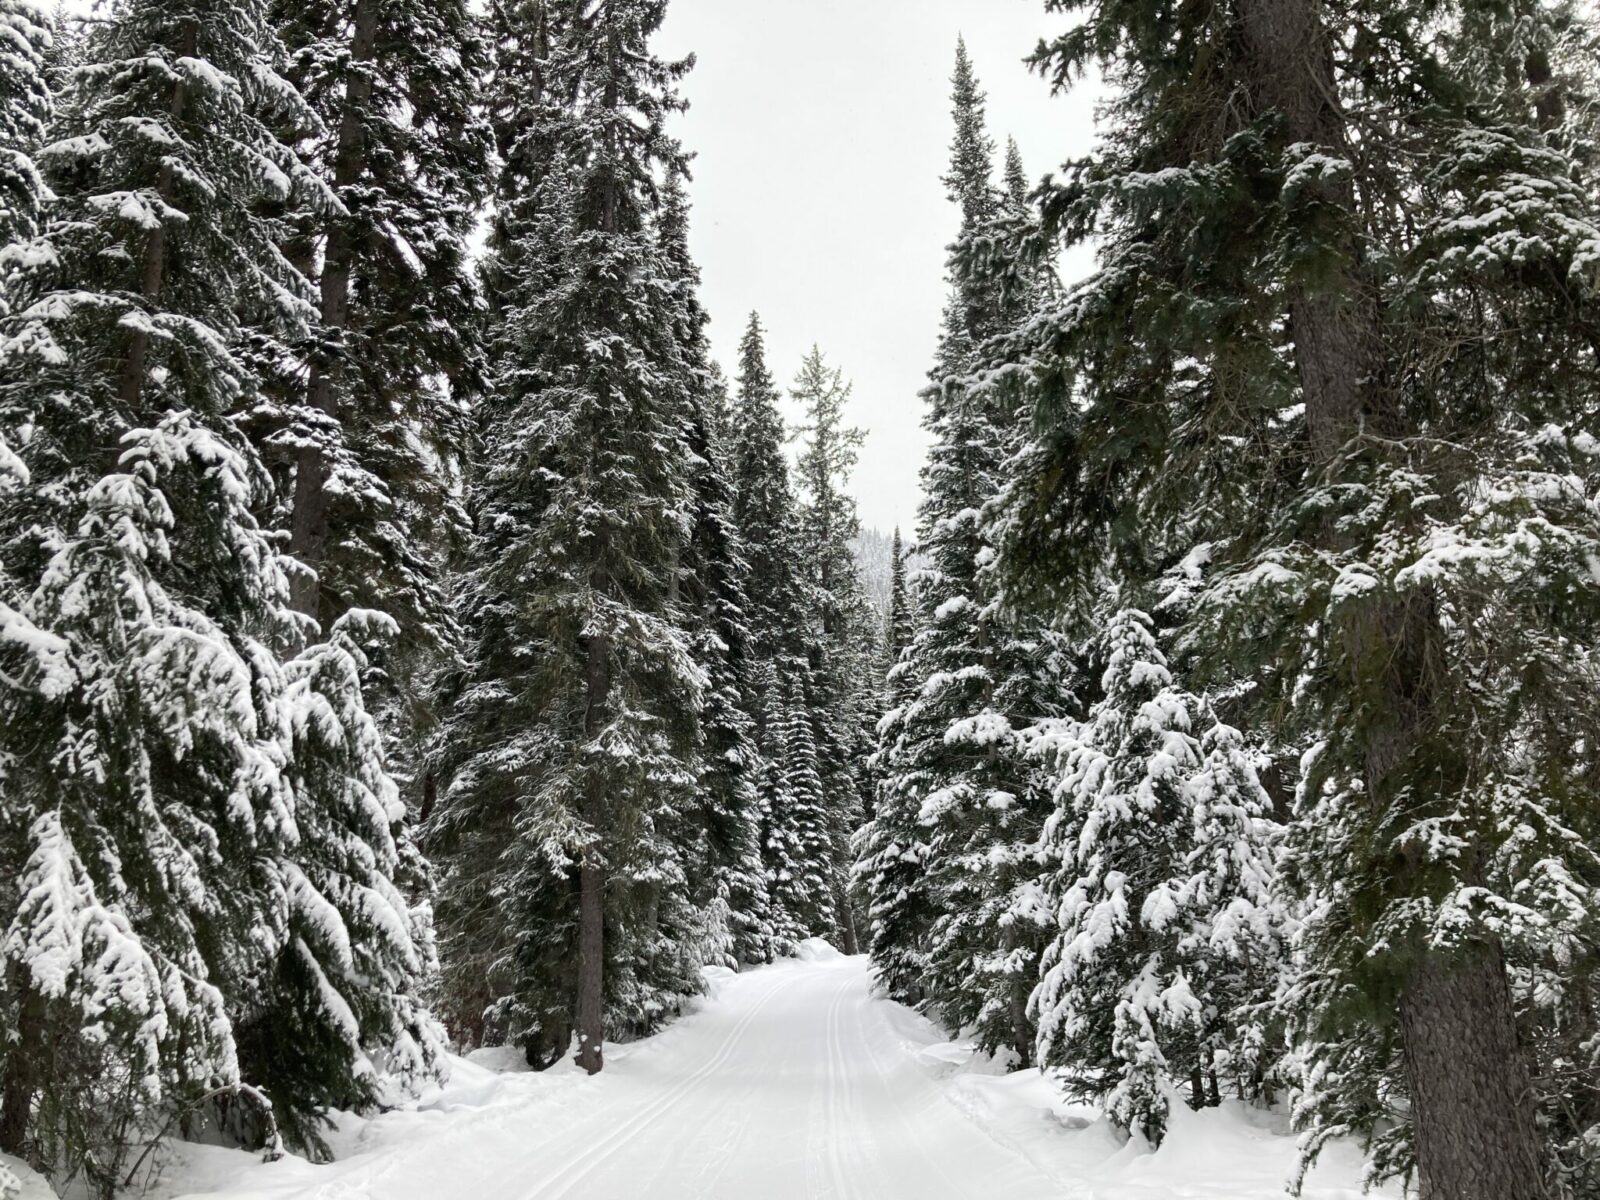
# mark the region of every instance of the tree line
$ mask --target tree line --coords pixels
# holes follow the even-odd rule
[[[652,53],[664,0],[500,0],[481,12],[464,0],[121,0],[79,24],[50,18],[34,0],[0,0],[0,910],[5,1040],[0,1046],[0,1148],[104,1196],[137,1179],[161,1136],[211,1131],[241,1145],[325,1156],[328,1112],[387,1104],[442,1074],[448,1045],[515,1044],[539,1067],[569,1052],[597,1072],[606,1039],[649,1033],[703,988],[702,965],[764,963],[819,935],[853,947],[848,844],[865,804],[877,627],[849,549],[860,528],[847,485],[860,436],[844,419],[849,384],[815,349],[790,392],[805,416],[794,461],[759,321],[752,316],[731,390],[711,360],[688,236],[688,155],[668,130],[688,65]]]
[[[886,715],[879,727],[873,814],[856,840],[870,951],[886,990],[1015,1063],[1037,1064],[1126,1132],[1159,1144],[1176,1104],[1287,1103],[1301,1132],[1302,1176],[1331,1138],[1360,1140],[1373,1182],[1401,1177],[1426,1200],[1600,1195],[1597,1165],[1597,705],[1600,200],[1594,166],[1596,28],[1573,6],[1233,0],[1220,4],[1047,2],[1072,28],[1040,42],[1030,65],[1060,91],[1096,76],[1105,88],[1097,150],[1030,185],[1010,151],[1000,169],[969,58],[957,56],[949,197],[962,214],[942,339],[924,399],[931,438],[914,568],[896,590]],[[1068,287],[1056,275],[1063,250],[1086,244],[1098,258],[1089,277]]]

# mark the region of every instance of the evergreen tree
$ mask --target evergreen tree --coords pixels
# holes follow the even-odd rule
[[[467,240],[490,178],[488,129],[475,114],[477,81],[484,75],[485,51],[468,4],[331,0],[289,4],[274,0],[273,17],[290,52],[288,76],[321,120],[301,137],[300,154],[327,183],[338,204],[303,214],[296,251],[315,263],[320,318],[304,403],[294,408],[288,432],[275,438],[295,451],[290,552],[309,569],[296,577],[296,607],[329,620],[352,607],[380,608],[398,617],[408,638],[442,638],[449,618],[437,579],[437,532],[452,522],[451,473],[466,431],[461,400],[478,383],[477,294],[467,268]]]
[[[761,770],[753,720],[746,706],[752,683],[752,637],[747,621],[746,570],[741,542],[732,520],[732,490],[719,437],[726,387],[711,365],[705,331],[708,320],[698,301],[699,273],[688,249],[688,202],[679,177],[669,179],[660,224],[661,247],[676,276],[679,332],[691,405],[688,445],[693,455],[694,485],[693,523],[683,569],[686,592],[684,618],[694,659],[707,674],[708,684],[701,720],[701,757],[698,805],[692,812],[691,897],[715,934],[728,965],[770,961],[775,953],[760,845],[761,815],[757,784]]]
[[[1003,171],[1004,202],[1007,213],[1017,217],[1029,216],[1028,203],[1029,187],[1020,149],[1014,138],[1008,138]]]
[[[815,640],[810,648],[808,702],[815,725],[818,769],[825,791],[830,840],[824,870],[835,905],[835,920],[817,931],[835,933],[847,954],[857,953],[857,935],[847,887],[851,840],[863,820],[866,803],[866,768],[876,697],[869,688],[877,631],[852,547],[861,533],[855,502],[845,490],[864,433],[844,425],[844,411],[851,392],[840,371],[829,367],[815,346],[803,362],[792,393],[806,415],[800,432],[804,439],[797,466],[805,498],[800,510],[800,559]]]
[[[1600,216],[1562,130],[1564,82],[1549,52],[1560,8],[1409,5],[1334,9],[1305,0],[1241,0],[1211,9],[1082,6],[1084,23],[1044,47],[1036,62],[1061,86],[1095,63],[1119,83],[1105,150],[1041,193],[1046,237],[1097,238],[1103,265],[1051,317],[1016,338],[1000,388],[1024,382],[1038,434],[1020,457],[999,534],[1018,584],[1082,590],[1109,555],[1132,582],[1148,581],[1190,546],[1210,542],[1213,558],[1190,618],[1200,680],[1251,681],[1247,715],[1279,744],[1307,746],[1284,876],[1304,912],[1289,1003],[1306,1072],[1299,1111],[1310,1156],[1333,1134],[1372,1133],[1375,1174],[1415,1172],[1422,1197],[1512,1200],[1549,1196],[1581,1120],[1550,1123],[1544,1144],[1534,1108],[1551,1074],[1529,1071],[1522,980],[1535,961],[1546,979],[1569,974],[1549,957],[1551,939],[1586,941],[1600,869],[1592,850],[1593,645],[1599,612],[1582,565],[1597,544],[1587,432],[1599,393],[1591,329],[1597,296],[1592,250]]]
[[[790,791],[789,697],[771,660],[758,660],[755,665],[755,694],[760,698],[756,716],[762,733],[758,783],[761,850],[765,883],[770,902],[770,917],[774,952],[793,955],[800,941],[812,934],[802,916],[809,906],[802,883],[807,867],[801,837],[793,819],[797,807]]]
[[[33,0],[5,0],[0,5],[0,93],[8,98],[0,110],[0,319],[8,313],[13,295],[21,294],[23,277],[39,266],[23,255],[26,245],[36,233],[47,190],[33,157],[43,142],[45,125],[52,104],[46,77],[46,56],[52,43],[42,7]],[[0,493],[27,483],[27,469],[8,446],[7,434],[15,438],[19,431],[0,427]],[[21,618],[0,598],[0,630],[15,622],[21,630]],[[17,592],[0,572],[0,597],[14,596]],[[0,364],[18,349],[0,342]]]
[[[775,771],[777,784],[769,804],[768,847],[773,864],[770,883],[775,908],[784,915],[786,933],[796,941],[803,937],[824,935],[835,930],[837,917],[835,880],[830,870],[834,859],[833,827],[814,727],[814,713],[801,672],[793,671],[778,685],[775,745],[779,751]]]
[[[277,72],[280,51],[258,3],[127,5],[94,33],[63,105],[61,136],[39,154],[57,197],[35,240],[22,244],[24,305],[8,323],[0,425],[30,428],[22,453],[29,481],[2,502],[0,552],[36,636],[4,676],[5,852],[19,885],[6,910],[7,1009],[18,1030],[4,1061],[6,1144],[109,1189],[128,1138],[144,1122],[220,1091],[237,1098],[213,1110],[240,1137],[269,1140],[281,1132],[314,1151],[320,1109],[376,1100],[384,1066],[412,1076],[438,1063],[438,1037],[415,999],[427,931],[392,886],[399,807],[356,682],[361,663],[345,629],[295,654],[307,630],[291,614],[284,561],[255,514],[272,510],[270,482],[242,426],[258,393],[254,363],[286,357],[308,318],[305,283],[278,251],[276,212],[314,182],[270,124],[308,117]],[[280,1073],[247,1050],[258,1037],[296,1065]],[[270,1086],[274,1112],[243,1102],[255,1081]]]
[[[1044,890],[1060,927],[1043,957],[1044,973],[1032,1002],[1039,1015],[1039,1057],[1078,1097],[1100,1101],[1115,1124],[1159,1144],[1166,1126],[1171,1085],[1187,1079],[1196,1108],[1216,1098],[1218,1067],[1241,1066],[1238,1026],[1251,1004],[1270,996],[1275,935],[1269,896],[1272,874],[1266,798],[1234,731],[1221,725],[1196,738],[1204,706],[1176,687],[1144,613],[1126,608],[1110,619],[1102,639],[1103,697],[1081,726],[1068,722],[1049,742],[1062,773],[1042,841],[1054,870]]]
[[[754,312],[741,340],[737,398],[728,436],[734,522],[742,538],[748,567],[747,588],[752,670],[747,706],[757,719],[757,747],[761,760],[762,854],[772,901],[772,921],[778,948],[791,953],[800,939],[833,931],[833,921],[818,924],[818,914],[827,910],[805,887],[812,865],[805,860],[804,831],[793,823],[801,809],[789,791],[790,779],[816,773],[814,727],[805,742],[813,746],[810,761],[791,762],[791,754],[806,754],[793,746],[790,686],[797,681],[810,694],[813,662],[820,658],[815,623],[805,589],[798,506],[791,483],[784,422],[779,409],[779,395],[765,360],[764,333]]]
[[[0,5],[0,93],[8,98],[0,111],[0,251],[8,254],[0,266],[7,274],[21,265],[9,263],[12,246],[35,234],[46,189],[32,157],[44,140],[45,123],[51,108],[50,93],[46,79],[46,57],[53,39],[42,6],[33,0],[5,0]]]
[[[294,131],[299,152],[341,203],[299,212],[289,252],[317,285],[318,320],[305,373],[284,382],[282,411],[264,410],[256,426],[284,483],[291,553],[306,569],[295,576],[295,606],[327,624],[356,608],[383,612],[395,621],[399,633],[370,646],[364,686],[385,727],[392,765],[414,809],[430,806],[434,783],[419,765],[422,743],[434,723],[426,704],[427,674],[458,633],[442,581],[446,558],[464,539],[467,521],[458,499],[462,453],[468,441],[467,401],[481,382],[480,299],[468,265],[468,239],[490,183],[490,138],[476,107],[487,55],[474,15],[465,2],[382,4],[372,0],[319,0],[305,4],[278,2],[271,15],[290,51],[286,75],[315,110],[320,123]],[[403,847],[418,887],[427,871],[410,846]]]
[[[779,405],[779,395],[766,362],[764,336],[758,314],[752,313],[739,347],[740,364],[737,379],[736,413],[730,431],[734,521],[744,540],[749,567],[750,621],[757,658],[772,662],[805,654],[808,630],[803,615],[796,505],[785,450],[787,436]]]
[[[976,1027],[983,1046],[1028,1059],[1035,1037],[1026,1010],[1045,930],[1037,900],[1031,851],[1049,808],[1047,781],[1028,756],[1027,729],[1058,711],[1065,700],[1060,648],[1041,622],[1001,612],[990,567],[994,553],[984,529],[984,507],[1001,488],[1006,459],[1018,435],[1014,414],[970,383],[984,363],[984,341],[1020,319],[1018,305],[986,274],[953,257],[951,295],[927,399],[927,425],[934,439],[925,470],[919,549],[925,561],[916,582],[923,621],[897,669],[898,701],[881,724],[877,765],[884,778],[872,828],[861,838],[862,868],[874,916],[873,959],[892,996],[927,1001],[951,1028]],[[963,243],[984,234],[1003,213],[991,181],[993,145],[985,131],[984,101],[963,43],[958,46],[952,93],[955,129],[946,188],[960,212]]]
[[[686,64],[664,63],[648,49],[666,8],[659,0],[606,0],[590,12],[521,3],[497,4],[492,20],[511,32],[507,53],[527,54],[532,76],[500,72],[490,106],[509,144],[488,275],[496,314],[491,390],[481,414],[485,452],[473,493],[477,528],[463,610],[472,638],[466,663],[455,680],[447,752],[451,781],[435,819],[437,843],[447,862],[440,907],[448,937],[445,985],[464,1018],[524,1047],[532,1061],[553,1061],[576,1035],[578,1064],[599,1071],[605,1031],[646,1028],[701,985],[692,964],[657,949],[688,904],[681,849],[672,835],[696,778],[697,717],[707,682],[681,632],[679,571],[694,521],[693,457],[686,436],[693,412],[678,323],[680,279],[657,240],[658,172],[682,171],[682,153],[661,130]]]
[[[889,708],[899,699],[903,687],[897,670],[905,652],[912,642],[916,632],[906,568],[906,558],[900,529],[897,525],[893,533],[889,605],[886,613],[882,642],[883,648],[885,695]]]

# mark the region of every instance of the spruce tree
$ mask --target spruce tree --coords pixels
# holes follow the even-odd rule
[[[321,1108],[374,1101],[385,1063],[412,1074],[438,1062],[438,1038],[415,1000],[426,930],[393,888],[398,805],[355,680],[361,665],[345,627],[312,647],[289,605],[287,565],[257,515],[274,511],[272,483],[244,427],[260,395],[257,364],[285,360],[307,331],[307,286],[279,251],[278,214],[317,184],[271,128],[311,118],[278,73],[282,55],[260,3],[127,4],[90,36],[41,164],[56,195],[34,240],[22,244],[21,303],[6,324],[0,426],[30,429],[22,454],[29,481],[0,501],[0,555],[36,637],[8,643],[2,706],[6,858],[18,887],[5,906],[6,1005],[17,1030],[4,1062],[6,1146],[111,1188],[128,1135],[211,1094],[211,1114],[243,1139],[274,1141],[280,1131],[313,1151]],[[268,1065],[240,1052],[264,1030],[304,1068],[267,1079]],[[273,1113],[248,1099],[255,1082],[272,1087]]]
[[[340,202],[297,212],[288,250],[317,286],[318,317],[304,373],[283,382],[281,404],[261,414],[255,428],[285,485],[289,551],[305,569],[295,576],[295,606],[326,624],[360,608],[386,613],[399,632],[370,644],[364,688],[384,727],[392,768],[414,812],[430,806],[435,787],[420,759],[435,720],[426,703],[428,675],[458,634],[443,580],[447,559],[464,542],[467,520],[458,498],[463,456],[469,441],[468,401],[482,381],[481,300],[470,268],[467,242],[490,185],[491,140],[476,105],[488,55],[474,14],[464,2],[383,4],[372,0],[319,0],[306,4],[279,2],[271,13],[289,52],[286,74],[319,117],[319,124],[294,130],[296,148]],[[422,888],[427,871],[413,847],[403,845],[413,888]]]
[[[927,1001],[951,1028],[975,1027],[985,1048],[1029,1059],[1035,1036],[1026,1009],[1045,932],[1033,881],[1032,848],[1049,808],[1047,780],[1029,756],[1026,730],[1059,711],[1065,700],[1060,647],[1041,621],[1001,611],[990,567],[994,553],[984,526],[984,506],[1001,490],[1005,462],[1019,434],[1014,413],[971,382],[986,363],[986,341],[1026,315],[992,277],[954,255],[950,264],[951,292],[927,400],[926,424],[934,440],[924,472],[919,537],[918,608],[924,617],[897,670],[898,702],[881,723],[877,767],[884,777],[873,827],[860,842],[874,917],[874,961],[893,994]],[[961,214],[961,244],[969,243],[1002,217],[1002,198],[992,184],[993,145],[985,129],[984,100],[964,45],[958,44],[952,91],[954,130],[946,192]]]
[[[12,247],[35,233],[46,191],[32,157],[44,141],[45,124],[51,108],[50,92],[46,78],[46,56],[53,42],[43,6],[33,0],[5,0],[0,5],[0,91],[7,99],[0,111],[0,252],[12,257]],[[0,270],[10,273],[22,264],[0,262]]]
[[[760,845],[761,813],[757,787],[761,766],[748,699],[752,693],[753,639],[748,623],[747,573],[742,542],[733,523],[732,492],[720,430],[724,426],[725,385],[712,366],[705,331],[708,319],[698,300],[699,273],[688,248],[688,201],[680,177],[669,178],[659,225],[661,246],[677,282],[679,337],[691,405],[687,438],[693,458],[693,522],[682,571],[686,595],[683,615],[694,659],[707,674],[707,688],[702,712],[698,804],[690,812],[691,897],[729,965],[771,961],[775,952]]]
[[[1216,1099],[1218,1070],[1254,1067],[1255,1037],[1239,1033],[1251,1007],[1271,996],[1276,936],[1270,897],[1273,840],[1264,816],[1269,805],[1235,731],[1219,725],[1197,738],[1205,713],[1200,700],[1176,687],[1145,613],[1125,608],[1110,619],[1101,639],[1103,697],[1081,725],[1069,721],[1046,741],[1062,772],[1042,842],[1054,871],[1046,877],[1045,898],[1059,926],[1043,957],[1044,975],[1031,1002],[1039,1015],[1039,1061],[1066,1081],[1072,1095],[1101,1102],[1114,1124],[1159,1144],[1168,1120],[1169,1090],[1188,1081],[1195,1108]]]
[[[44,139],[45,126],[52,104],[46,77],[46,56],[52,43],[42,6],[31,0],[5,0],[0,5],[0,93],[9,98],[0,110],[0,317],[5,317],[14,297],[20,298],[24,276],[39,266],[25,255],[25,247],[36,233],[44,201],[49,194],[33,158]],[[16,438],[20,430],[0,428],[0,492],[27,483],[25,464],[8,448],[7,435]],[[19,621],[14,609],[0,599],[0,622]],[[16,594],[0,573],[0,597]],[[0,343],[0,363],[17,349]]]
[[[296,607],[328,620],[353,607],[380,608],[398,618],[408,639],[443,637],[449,624],[435,548],[454,517],[451,472],[466,432],[463,400],[478,383],[477,294],[468,269],[467,241],[490,179],[488,130],[474,111],[487,53],[465,0],[397,4],[366,0],[314,0],[310,4],[274,2],[273,18],[290,53],[287,74],[321,120],[302,134],[298,151],[326,182],[338,204],[302,214],[295,250],[315,262],[319,319],[303,403],[290,412],[291,428],[274,439],[294,449],[290,552],[308,569],[296,578]]]
[[[740,343],[735,410],[729,435],[735,523],[745,541],[749,572],[750,621],[758,658],[772,662],[805,654],[807,641],[800,571],[797,510],[785,448],[788,438],[779,406],[779,395],[766,361],[764,335],[758,314],[752,313]]]
[[[773,864],[770,884],[774,905],[784,917],[786,930],[793,939],[831,934],[837,927],[837,893],[834,875],[834,833],[822,762],[814,729],[814,710],[802,671],[794,670],[778,683],[777,709],[770,719],[776,723],[779,755],[775,769],[776,785],[769,803],[768,847]]]
[[[857,953],[856,925],[847,887],[851,840],[864,819],[872,715],[878,700],[867,685],[876,656],[877,623],[872,617],[853,548],[861,528],[854,501],[846,489],[864,433],[843,423],[851,389],[838,369],[829,367],[815,346],[803,362],[791,393],[806,415],[799,431],[804,440],[796,465],[804,498],[800,510],[799,558],[814,638],[806,699],[814,718],[819,773],[825,790],[830,839],[824,871],[834,898],[835,920],[825,928],[839,939],[846,954]]]
[[[692,966],[660,950],[655,931],[679,919],[688,901],[676,823],[696,783],[697,719],[706,682],[680,629],[679,570],[691,532],[695,492],[687,434],[693,416],[678,322],[680,279],[657,239],[658,173],[682,171],[682,152],[661,130],[686,65],[662,62],[648,47],[666,11],[660,0],[606,0],[589,13],[520,2],[497,5],[491,19],[533,74],[500,72],[491,102],[508,158],[488,272],[495,310],[491,387],[480,418],[485,449],[472,497],[477,526],[463,613],[472,635],[465,667],[451,683],[454,713],[447,734],[451,780],[435,819],[437,844],[447,863],[440,908],[448,937],[445,985],[463,1016],[524,1047],[533,1061],[552,1061],[576,1035],[578,1063],[592,1073],[602,1069],[605,1030],[647,1027],[700,985]]]
[[[898,670],[904,654],[913,641],[916,629],[914,620],[911,595],[908,585],[905,551],[899,526],[893,532],[889,604],[885,617],[882,643],[883,649],[885,697],[891,707],[903,688]]]
[[[802,938],[833,933],[834,922],[819,923],[818,914],[825,911],[804,884],[812,865],[805,861],[804,832],[796,823],[798,807],[790,791],[790,780],[816,773],[814,726],[804,742],[813,746],[807,761],[791,761],[791,755],[808,756],[795,742],[790,729],[791,684],[812,695],[812,664],[820,658],[816,620],[807,594],[800,536],[800,510],[791,484],[785,424],[779,409],[779,394],[766,363],[763,328],[753,312],[741,341],[736,400],[727,438],[734,521],[744,544],[752,660],[755,664],[746,706],[755,716],[757,748],[761,759],[762,855],[772,901],[771,918],[778,948],[789,953]]]
[[[1212,565],[1193,602],[1198,679],[1254,682],[1246,713],[1280,744],[1306,746],[1284,877],[1305,914],[1290,1001],[1307,1087],[1299,1109],[1310,1154],[1336,1133],[1372,1133],[1375,1174],[1415,1172],[1421,1196],[1521,1200],[1550,1196],[1565,1134],[1544,1143],[1534,1114],[1549,1075],[1531,1070],[1519,1022],[1535,1014],[1512,981],[1548,958],[1552,931],[1571,938],[1600,878],[1589,832],[1595,711],[1590,653],[1599,617],[1583,567],[1600,531],[1582,500],[1594,487],[1588,436],[1599,391],[1590,328],[1597,298],[1592,250],[1600,213],[1568,147],[1560,62],[1549,53],[1560,9],[1409,5],[1332,9],[1304,0],[1238,0],[1212,9],[1082,6],[1084,23],[1043,48],[1036,63],[1061,86],[1095,63],[1120,82],[1105,150],[1041,192],[1046,237],[1097,238],[1103,265],[1051,318],[1015,340],[1005,387],[1024,382],[1039,435],[1019,459],[1002,529],[1004,555],[1019,584],[1078,587],[1109,554],[1132,581],[1148,581],[1190,546],[1211,543]]]

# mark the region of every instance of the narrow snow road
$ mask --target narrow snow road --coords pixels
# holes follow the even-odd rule
[[[1296,1160],[1295,1143],[1281,1117],[1234,1104],[1196,1114],[1177,1103],[1168,1139],[1156,1153],[1117,1136],[1092,1110],[1066,1104],[1038,1073],[988,1074],[967,1045],[948,1042],[911,1011],[872,995],[867,963],[812,942],[805,957],[740,974],[714,973],[712,993],[693,1012],[645,1042],[608,1047],[606,1071],[591,1079],[568,1063],[543,1073],[493,1070],[493,1062],[515,1067],[515,1052],[483,1052],[476,1061],[457,1060],[451,1082],[415,1103],[368,1119],[342,1113],[330,1139],[338,1160],[321,1166],[293,1157],[269,1164],[238,1150],[173,1142],[163,1178],[146,1195],[154,1200],[868,1200],[1281,1200]],[[1362,1200],[1358,1148],[1330,1145],[1304,1193],[1305,1200]]]
[[[883,1003],[870,998],[865,959],[780,965],[725,982],[716,1004],[622,1062],[614,1078],[597,1080],[593,1111],[562,1130],[556,1145],[532,1150],[487,1194],[529,1200],[722,1197],[954,1200],[990,1196],[1059,1197],[1060,1189],[989,1138],[949,1103],[889,1025]]]
[[[323,1168],[292,1162],[255,1167],[246,1180],[209,1178],[200,1161],[181,1165],[177,1173],[209,1195],[255,1200],[692,1200],[719,1198],[874,1200],[1058,1199],[1068,1192],[986,1134],[945,1097],[930,1066],[892,1022],[909,1018],[903,1009],[872,997],[865,958],[785,963],[718,980],[714,998],[658,1036],[634,1046],[609,1048],[607,1069],[593,1080],[563,1069],[552,1075],[490,1076],[481,1096],[456,1084],[410,1117],[416,1127],[401,1133],[392,1114],[339,1141],[340,1161]]]

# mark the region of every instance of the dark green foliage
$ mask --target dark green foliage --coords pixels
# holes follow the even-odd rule
[[[915,587],[920,622],[890,679],[893,702],[879,729],[875,819],[860,836],[858,873],[870,901],[873,961],[893,996],[926,1003],[952,1028],[975,1027],[985,1048],[1030,1059],[1034,1034],[1025,1010],[1046,931],[1037,896],[1032,848],[1050,808],[1045,773],[1028,756],[1026,730],[1069,705],[1059,646],[1041,621],[1001,610],[991,569],[994,553],[983,524],[985,507],[1003,486],[1005,460],[1019,437],[1013,412],[971,382],[988,363],[986,341],[1027,316],[1029,295],[1011,295],[989,275],[956,258],[938,356],[924,397],[933,444],[924,470]],[[992,186],[992,146],[984,127],[984,100],[962,44],[952,82],[955,131],[946,188],[959,210],[964,243],[986,233],[1004,215],[1002,197]]]
[[[560,1056],[577,1019],[572,960],[578,956],[577,866],[586,861],[605,876],[605,1019],[613,1034],[647,1030],[698,988],[681,822],[698,784],[699,717],[709,681],[682,633],[683,597],[678,574],[693,533],[696,496],[690,441],[697,405],[685,357],[680,290],[686,281],[659,238],[656,172],[681,170],[681,151],[662,131],[684,64],[665,64],[647,51],[665,6],[649,0],[612,0],[589,19],[539,5],[497,4],[492,20],[532,54],[542,91],[505,76],[490,101],[510,139],[508,158],[542,166],[504,176],[488,270],[494,318],[490,389],[480,413],[484,452],[471,492],[476,528],[462,611],[470,635],[465,663],[446,680],[451,708],[441,759],[449,782],[434,820],[433,841],[445,864],[440,897],[447,1009],[461,1027],[524,1046],[533,1062]]]
[[[1285,881],[1306,916],[1289,1006],[1308,1076],[1299,1112],[1311,1154],[1331,1135],[1373,1132],[1376,1175],[1421,1170],[1425,1194],[1466,1170],[1503,1196],[1545,1194],[1535,1163],[1561,1163],[1561,1185],[1581,1194],[1580,1101],[1545,1125],[1545,1153],[1532,1151],[1526,1070],[1504,1014],[1514,1003],[1527,1049],[1549,1054],[1544,997],[1587,988],[1554,959],[1588,972],[1593,889],[1600,877],[1589,834],[1596,725],[1591,651],[1600,619],[1588,566],[1600,529],[1582,496],[1594,494],[1597,206],[1568,147],[1588,132],[1563,128],[1565,82],[1549,55],[1568,16],[1560,6],[1271,5],[1239,0],[1220,6],[1051,4],[1086,19],[1040,51],[1035,64],[1061,85],[1096,65],[1116,84],[1104,150],[1041,191],[1044,245],[1098,240],[1102,267],[1049,315],[1014,335],[995,392],[1027,406],[1035,426],[993,527],[1015,596],[1051,594],[1080,616],[1106,562],[1132,587],[1146,585],[1199,544],[1211,557],[1179,646],[1196,685],[1230,691],[1242,719],[1278,747],[1305,750]],[[1482,1033],[1455,1046],[1456,1063],[1401,1054],[1401,1018]],[[1488,1158],[1411,1151],[1411,1133],[1454,1123]],[[1440,982],[1456,971],[1485,976],[1483,1008],[1457,1012]],[[1427,1103],[1472,1054],[1485,1071],[1480,1095]],[[1534,1080],[1561,1075],[1535,1059]]]

